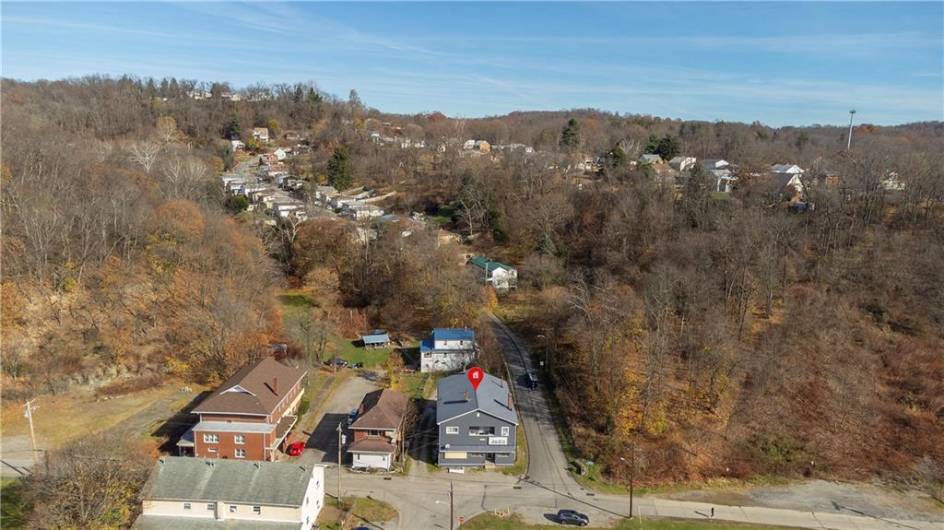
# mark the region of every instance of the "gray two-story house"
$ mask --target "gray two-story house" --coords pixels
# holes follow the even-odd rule
[[[513,465],[516,459],[516,431],[518,419],[508,383],[487,373],[476,391],[464,372],[438,380],[437,417],[439,436],[438,465],[454,471],[462,471],[468,467],[483,466],[487,464],[502,465]]]

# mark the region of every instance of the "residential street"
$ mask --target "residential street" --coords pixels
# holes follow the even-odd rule
[[[560,440],[551,415],[551,409],[541,390],[529,390],[520,384],[521,379],[527,371],[540,372],[533,369],[526,345],[496,316],[490,315],[493,327],[513,378],[516,391],[516,402],[521,420],[527,436],[529,455],[528,480],[536,484],[562,494],[577,494],[583,490],[567,472],[567,460],[561,448]]]
[[[344,495],[369,496],[389,503],[400,511],[398,528],[403,530],[449,528],[449,486],[452,481],[455,493],[455,514],[466,519],[483,512],[515,512],[531,523],[548,523],[547,517],[561,508],[577,509],[589,515],[594,527],[614,523],[628,513],[628,497],[604,494],[590,496],[585,492],[575,496],[562,495],[544,488],[495,473],[468,473],[464,475],[432,474],[422,478],[397,476],[387,479],[374,476],[346,472],[342,480]],[[926,530],[944,530],[944,519],[935,522],[892,520],[859,515],[847,509],[830,512],[815,512],[754,507],[729,506],[705,503],[678,501],[648,497],[635,499],[635,509],[639,517],[669,517],[687,519],[708,519],[713,507],[716,520],[807,528],[827,528],[845,530],[888,529],[900,528]],[[336,467],[325,470],[329,495],[336,480]]]

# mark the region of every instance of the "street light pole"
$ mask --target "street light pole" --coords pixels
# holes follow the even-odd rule
[[[856,111],[854,108],[849,111],[850,115],[850,120],[848,136],[847,143],[847,151],[851,150],[851,139],[853,128],[853,118]]]
[[[636,463],[636,446],[634,442],[632,447],[631,458],[629,462],[623,457],[619,457],[622,462],[630,464],[630,473],[629,496],[629,518],[632,519],[634,515],[634,508],[633,504],[634,492],[634,478]]]
[[[35,409],[33,405],[34,398],[26,402],[25,407],[25,415],[28,420],[31,444],[32,448],[32,458],[35,466],[37,460],[37,451],[36,444],[33,421],[33,412]],[[48,457],[47,459],[47,466],[48,464]]]

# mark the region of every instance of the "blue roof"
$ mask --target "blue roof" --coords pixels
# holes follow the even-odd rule
[[[434,341],[439,340],[458,340],[475,341],[475,333],[472,329],[466,328],[434,328],[432,332],[432,337]]]
[[[432,338],[426,338],[421,341],[420,346],[420,353],[426,352],[430,352],[434,351],[434,346]]]
[[[361,337],[364,344],[378,344],[390,342],[389,336],[386,331],[382,330],[372,330]]]

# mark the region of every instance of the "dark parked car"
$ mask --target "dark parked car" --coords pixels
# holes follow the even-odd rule
[[[351,367],[355,369],[359,369],[363,368],[364,365],[363,362],[356,362],[352,364]]]
[[[325,362],[329,366],[346,367],[349,365],[348,361],[337,357]]]
[[[559,510],[556,517],[558,523],[565,525],[588,526],[590,521],[588,516],[574,510]]]
[[[529,389],[533,390],[537,389],[538,385],[538,380],[536,376],[532,371],[527,371],[525,379],[526,379],[526,383]]]

